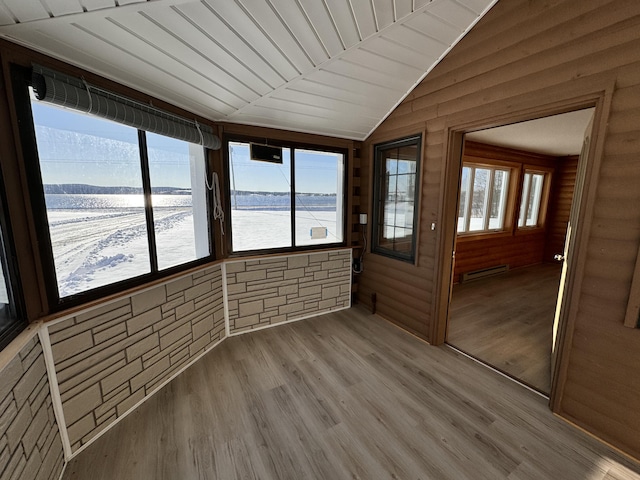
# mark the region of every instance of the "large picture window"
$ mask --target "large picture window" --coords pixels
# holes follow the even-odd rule
[[[510,170],[470,164],[464,164],[462,171],[457,229],[457,233],[478,233],[500,231],[504,229],[508,195]]]
[[[88,291],[97,296],[99,289],[193,263],[211,255],[206,186],[205,137],[196,123],[191,133],[168,114],[159,114],[100,90],[100,99],[87,86],[74,91],[73,79],[54,80],[56,88],[46,90],[49,84],[34,78],[34,88],[29,88],[30,110],[37,153],[33,155],[37,164],[32,173],[41,188],[44,204],[36,213],[43,236],[50,240],[43,248],[51,266],[49,275],[55,276],[55,292],[50,294],[63,303],[86,297]],[[64,105],[68,98],[80,98],[70,107]],[[124,113],[121,121],[110,121],[120,113]],[[67,91],[63,99],[59,94],[60,90]],[[154,133],[146,130],[145,122]]]
[[[412,262],[415,258],[417,219],[417,211],[419,184],[419,168],[421,137],[417,136],[376,146],[374,161],[374,207],[373,238],[372,251],[381,254]]]
[[[328,151],[321,149],[299,148],[293,145],[283,146],[280,158],[272,162],[251,155],[251,143],[247,141],[228,141],[230,182],[229,186],[230,198],[232,252],[244,252],[269,249],[284,249],[343,243],[344,212],[343,208],[345,155],[341,152]]]

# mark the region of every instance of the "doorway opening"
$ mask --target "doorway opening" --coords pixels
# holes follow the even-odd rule
[[[446,337],[446,343],[548,396],[551,390],[553,334],[567,244],[567,236],[574,198],[580,195],[579,178],[586,159],[585,139],[590,133],[594,107],[517,123],[464,134],[458,190],[458,208]]]

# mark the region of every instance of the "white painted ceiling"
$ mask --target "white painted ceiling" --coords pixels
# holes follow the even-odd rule
[[[466,134],[466,139],[488,144],[518,149],[530,152],[556,156],[578,155],[581,151],[585,134],[594,112],[594,108],[588,108],[571,112],[479,131]]]
[[[265,126],[363,140],[391,111],[497,0],[98,0],[0,0],[0,35],[154,96],[213,120]]]

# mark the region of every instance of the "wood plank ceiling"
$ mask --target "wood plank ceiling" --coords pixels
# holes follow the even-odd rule
[[[214,120],[265,126],[363,140],[497,0],[78,0],[0,0],[0,36],[77,65]]]

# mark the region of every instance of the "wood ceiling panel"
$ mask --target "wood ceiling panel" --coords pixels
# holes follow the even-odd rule
[[[88,11],[104,9],[117,6],[115,0],[80,0],[84,8]]]
[[[370,0],[350,0],[356,19],[360,34],[360,38],[364,39],[375,34],[377,31],[377,27],[373,9],[373,5]]]
[[[427,9],[428,12],[448,21],[462,30],[465,30],[470,24],[476,20],[477,16],[472,11],[453,0],[440,0],[442,1],[433,2]]]
[[[373,68],[369,66],[374,66],[377,71],[387,75],[402,79],[411,78],[421,75],[424,71],[424,67],[417,66],[415,60],[412,62],[404,63],[393,58],[381,55],[377,52],[372,52],[361,48],[350,52],[342,59],[367,68]],[[401,84],[406,85],[406,81],[404,79]]]
[[[299,75],[300,71],[296,66],[273,41],[271,37],[267,36],[253,20],[253,19],[247,16],[244,10],[233,1],[225,1],[215,5],[215,7],[211,7],[207,4],[228,26],[231,29],[249,45],[264,59],[286,78],[291,78]]]
[[[372,83],[342,74],[324,70],[319,70],[306,77],[306,78],[312,81],[316,81],[322,84],[331,85],[341,88],[347,92],[361,94],[370,97],[370,101],[384,104],[384,100],[395,98],[399,93],[396,91],[391,92],[388,87]]]
[[[173,9],[163,9],[151,14],[144,14],[149,24],[142,24],[143,29],[138,32],[145,35],[147,39],[160,46],[171,56],[189,64],[203,62],[199,69],[207,72],[209,76],[214,77],[236,92],[236,81],[254,94],[245,99],[250,101],[273,90],[274,86],[265,81],[263,76],[258,74],[247,65],[237,60],[237,57],[217,43],[215,38],[205,35],[201,29],[194,28],[196,24],[193,20],[186,18]],[[211,23],[205,20],[204,24],[209,24],[212,31],[217,31],[215,21],[209,11],[204,8],[200,18],[208,19]],[[122,19],[123,24],[129,21],[137,25],[141,22],[128,16]],[[266,65],[263,65],[270,76],[275,76],[275,72]],[[282,78],[276,78],[277,83],[283,83]],[[222,79],[226,74],[227,78],[223,83]]]
[[[396,20],[400,20],[406,16],[412,13],[413,9],[413,0],[394,0],[395,16]]]
[[[278,13],[284,23],[299,43],[309,59],[309,64],[300,64],[300,71],[304,71],[322,63],[329,59],[328,53],[309,22],[303,10],[300,9],[297,3],[286,0],[271,0],[271,3]]]
[[[374,7],[375,14],[377,23],[377,30],[379,31],[384,28],[390,25],[395,21],[394,14],[394,4],[393,0],[372,0]]]
[[[335,56],[342,52],[345,48],[338,33],[337,27],[326,7],[323,1],[313,0],[298,0],[302,6],[306,14],[309,18],[316,32],[327,51],[330,56]]]
[[[381,71],[359,65],[347,60],[342,59],[326,66],[324,70],[339,74],[354,79],[363,79],[368,83],[380,86],[382,88],[399,92],[406,91],[407,86],[405,80],[396,76],[393,71],[387,70]]]
[[[409,49],[404,45],[398,43],[382,35],[369,41],[366,47],[362,47],[361,50],[374,52],[379,55],[389,58],[408,65],[413,65],[420,68],[424,72],[427,66],[431,64],[437,57],[427,55],[423,50],[418,51],[419,47],[415,50]]]
[[[459,3],[464,5],[474,11],[478,16],[485,11],[490,4],[494,3],[490,0],[458,0]]]
[[[240,82],[236,76],[241,72],[231,72],[211,63],[206,63],[202,55],[181,43],[172,41],[172,36],[166,31],[147,19],[143,22],[131,15],[126,15],[115,18],[108,18],[104,21],[94,21],[90,23],[90,30],[94,33],[110,40],[110,42],[124,50],[130,51],[135,55],[176,74],[195,85],[201,84],[204,89],[212,88],[216,85],[223,86],[227,91],[231,92],[239,99],[232,104],[238,107],[259,97],[262,93],[250,88],[246,83]],[[234,62],[231,67],[237,67]]]
[[[295,90],[287,88],[269,97],[269,100],[281,100],[289,102],[294,102],[301,105],[323,108],[332,112],[342,114],[359,116],[360,117],[377,120],[385,112],[374,108],[369,103],[360,103],[348,102],[324,96],[319,96],[313,93]]]
[[[438,41],[442,42],[443,45],[450,45],[459,37],[463,30],[450,24],[445,22],[441,19],[426,12],[422,14],[416,15],[407,21],[406,25],[411,27]]]
[[[79,13],[83,12],[83,8],[78,0],[55,0],[47,3],[50,9],[52,14],[56,17],[70,14]]]
[[[3,2],[6,7],[19,22],[28,22],[36,20],[46,19],[50,17],[49,14],[43,5],[38,1],[12,0],[3,0]]]
[[[11,25],[15,24],[14,18],[10,11],[7,9],[3,2],[0,2],[0,26]]]
[[[343,88],[342,83],[331,85],[321,83],[318,75],[314,75],[313,79],[308,78],[300,79],[287,89],[287,91],[295,89],[304,92],[318,96],[320,98],[327,98],[345,102],[351,104],[365,106],[373,111],[377,111],[379,116],[384,115],[389,108],[385,105],[379,105],[378,102],[373,102],[371,97],[362,92],[352,91],[348,91]]]
[[[402,45],[411,50],[417,51],[426,56],[431,56],[436,58],[451,44],[434,40],[422,33],[406,26],[402,26],[385,33],[385,37],[397,43]]]
[[[250,14],[253,19],[260,27],[263,32],[268,32],[268,35],[282,52],[296,68],[298,72],[302,72],[311,67],[311,61],[300,44],[273,9],[265,1],[246,0],[242,0],[244,7]]]
[[[361,40],[355,18],[349,2],[342,0],[326,0],[328,8],[335,23],[345,48],[349,48],[357,43]]]
[[[215,44],[219,49],[223,49],[233,56],[235,61],[240,62],[256,76],[260,78],[272,88],[279,86],[294,76],[286,77],[280,72],[222,19],[216,12],[211,10],[201,3],[192,3],[172,9],[176,15],[182,16],[184,21],[189,23],[193,28],[193,32],[185,25],[182,30],[185,41],[199,46],[204,42]],[[209,52],[207,47],[202,51]]]
[[[47,44],[52,52],[64,51],[66,55],[57,55],[61,60],[72,61],[84,65],[92,64],[92,71],[143,92],[151,94],[172,104],[180,106],[205,117],[221,117],[233,111],[233,107],[211,95],[207,91],[196,90],[199,96],[196,102],[190,94],[194,88],[176,76],[165,79],[161,83],[157,80],[159,72],[155,66],[142,62],[138,62],[137,58],[124,54],[116,49],[106,48],[104,42],[75,28],[67,28],[64,35],[49,36],[41,30],[30,30],[24,37],[26,41],[35,44]],[[92,52],[99,48],[104,54],[98,60]],[[122,68],[123,58],[127,61],[126,66]]]

